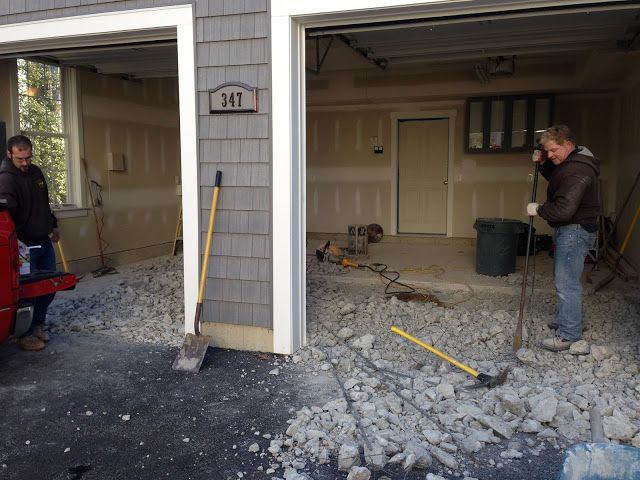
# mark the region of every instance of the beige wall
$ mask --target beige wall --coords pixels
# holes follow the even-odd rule
[[[617,93],[563,93],[573,81],[571,73],[558,69],[543,79],[534,72],[524,78],[500,79],[488,85],[482,85],[471,76],[453,72],[450,83],[440,76],[374,73],[374,77],[357,72],[349,74],[328,72],[319,79],[309,79],[307,130],[307,231],[313,232],[345,233],[349,223],[380,223],[386,232],[391,232],[391,195],[396,176],[392,163],[391,149],[392,113],[455,109],[456,114],[452,176],[449,180],[449,188],[453,188],[453,220],[449,230],[453,237],[475,237],[473,225],[477,217],[499,217],[516,219],[526,222],[525,207],[531,196],[533,170],[529,153],[509,154],[468,154],[464,152],[465,98],[471,95],[546,92],[557,93],[555,121],[569,124],[576,132],[581,144],[587,145],[602,161],[603,198],[606,211],[612,211],[616,193],[615,172],[617,144],[616,126],[618,119]],[[369,144],[370,137],[378,137],[385,154],[374,154]],[[546,182],[541,176],[537,197],[541,201],[545,199]],[[535,224],[538,233],[551,233],[551,228],[538,219]]]
[[[179,123],[177,82],[175,78],[134,81],[108,77],[85,71],[78,71],[78,84],[81,115],[81,152],[87,163],[90,178],[102,186],[102,212],[104,219],[103,237],[106,242],[106,254],[114,265],[171,252],[180,202],[176,184],[179,178]],[[100,266],[98,243],[95,220],[92,212],[82,169],[85,207],[71,211],[57,211],[66,256],[72,271],[90,271]],[[106,154],[110,152],[124,155],[126,171],[108,171]],[[0,92],[10,92],[8,62],[0,62]],[[9,95],[0,95],[0,120],[10,115],[11,101]]]
[[[619,130],[620,144],[618,162],[618,169],[619,173],[616,187],[618,192],[616,207],[617,212],[626,198],[640,170],[640,82],[637,78],[635,82],[622,92],[621,99]],[[621,243],[640,204],[640,184],[632,196],[622,216],[618,229],[619,242]],[[624,253],[625,257],[638,269],[640,269],[640,225],[636,224],[630,238],[629,245]]]
[[[81,92],[82,125],[84,154],[90,178],[103,187],[101,196],[104,219],[103,239],[108,243],[107,254],[116,264],[171,252],[180,199],[176,192],[176,184],[179,178],[179,145],[177,79],[150,79],[135,81],[107,77],[87,72],[80,72],[78,84]],[[65,253],[71,262],[78,261],[88,269],[98,265],[98,243],[93,213],[89,210],[86,217],[61,219],[60,224],[65,242]],[[107,164],[107,153],[123,154],[126,171],[109,171]],[[86,205],[90,207],[90,200],[86,195]]]

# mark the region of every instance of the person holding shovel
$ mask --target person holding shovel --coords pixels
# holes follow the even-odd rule
[[[31,271],[56,271],[56,261],[52,241],[57,242],[59,238],[57,219],[50,209],[47,184],[42,171],[37,166],[32,164],[33,146],[29,138],[23,135],[17,135],[8,139],[6,157],[0,165],[0,198],[5,199],[17,232],[18,239],[30,247],[30,257]],[[18,345],[22,350],[33,351],[42,350],[49,339],[49,335],[44,329],[47,310],[55,294],[39,296],[34,300],[33,323],[29,332],[17,340]]]
[[[545,130],[540,141],[543,150],[536,150],[533,155],[533,161],[539,164],[539,171],[548,180],[547,199],[543,204],[528,203],[526,213],[530,216],[540,216],[555,230],[554,277],[557,294],[558,312],[557,323],[548,325],[557,331],[553,337],[543,339],[540,346],[545,349],[556,352],[567,350],[572,344],[581,339],[583,321],[581,276],[584,269],[584,261],[589,249],[593,246],[598,229],[597,218],[601,211],[598,193],[599,160],[585,147],[577,147],[576,137],[567,125],[556,125]]]

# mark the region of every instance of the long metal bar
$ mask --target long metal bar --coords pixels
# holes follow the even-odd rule
[[[520,349],[522,345],[523,316],[526,298],[526,291],[528,272],[528,265],[530,250],[531,239],[534,216],[529,217],[525,262],[522,283],[518,320],[513,342],[513,350],[514,352]],[[534,177],[531,202],[535,202],[537,192],[537,188],[539,173],[539,164],[536,162]]]

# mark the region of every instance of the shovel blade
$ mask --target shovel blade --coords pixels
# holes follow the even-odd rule
[[[173,370],[198,373],[209,345],[209,337],[203,336],[197,336],[188,332],[185,337],[183,344],[172,366]]]

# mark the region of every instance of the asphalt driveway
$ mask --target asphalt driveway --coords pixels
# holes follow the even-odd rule
[[[132,343],[116,338],[75,333],[55,334],[45,351],[33,353],[18,350],[14,341],[0,346],[0,430],[2,437],[0,452],[0,478],[15,480],[73,479],[144,480],[172,479],[223,480],[284,478],[283,468],[267,473],[274,460],[266,451],[272,438],[284,432],[295,411],[306,405],[321,405],[340,394],[331,376],[312,375],[290,362],[283,368],[284,358],[272,355],[216,349],[209,349],[201,370],[197,375],[170,370],[178,348]],[[491,456],[500,462],[499,449],[486,448],[482,453],[482,462],[470,462],[465,474],[478,479],[555,479],[560,463],[560,453],[551,448],[539,456],[531,456],[499,470],[486,464]],[[308,462],[302,472],[315,480],[344,479],[347,473],[337,471],[335,459],[329,465],[318,465]],[[372,479],[424,479],[428,471],[444,474],[435,464],[427,470],[373,472]],[[251,453],[250,445],[258,443],[259,450]],[[279,375],[269,374],[279,365]]]

